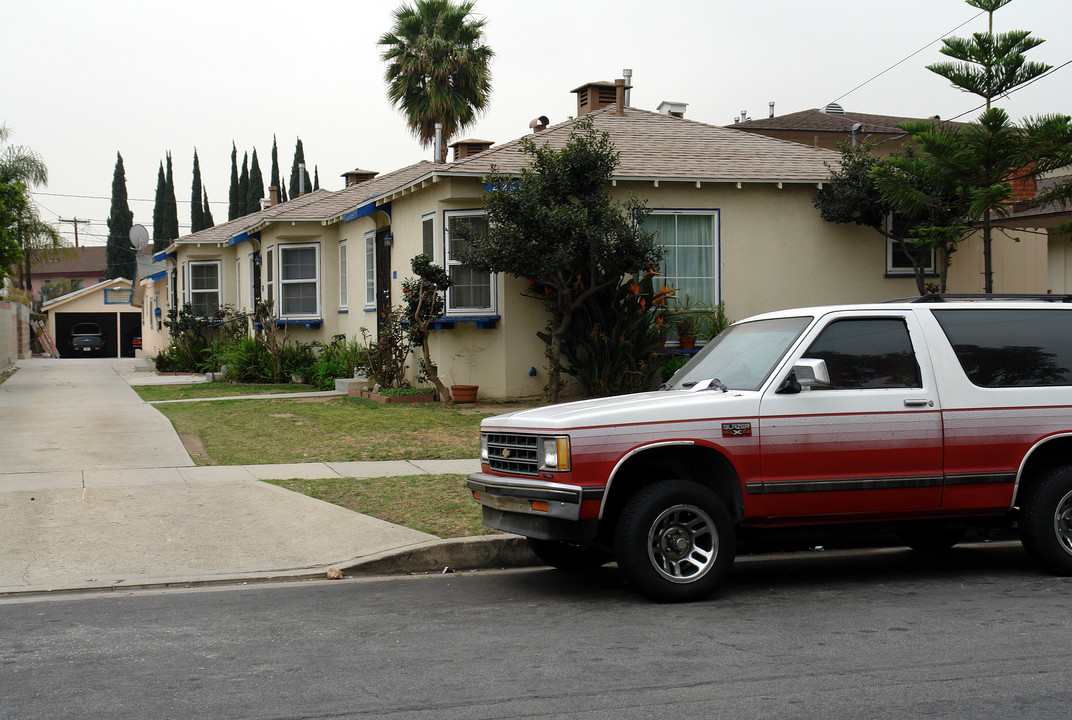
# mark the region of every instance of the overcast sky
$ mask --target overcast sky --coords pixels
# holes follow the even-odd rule
[[[232,140],[241,155],[256,148],[267,186],[273,134],[277,137],[282,175],[289,178],[296,137],[302,138],[310,173],[318,166],[321,188],[341,189],[341,173],[356,167],[386,172],[432,156],[407,131],[401,116],[387,101],[377,38],[391,26],[391,13],[401,0],[294,1],[186,0],[180,3],[62,0],[11,3],[4,9],[5,76],[0,94],[0,119],[14,134],[9,142],[38,150],[49,167],[49,184],[34,193],[44,220],[89,219],[79,232],[83,243],[104,244],[116,151],[123,155],[133,220],[150,228],[158,167],[167,151],[172,152],[181,231],[188,232],[192,158],[195,146],[216,222],[226,221]],[[771,100],[781,115],[838,101],[847,111],[953,119],[977,107],[978,99],[953,88],[923,66],[941,59],[938,38],[986,30],[985,17],[961,0],[749,0],[477,0],[476,11],[487,18],[486,40],[495,52],[490,110],[462,136],[503,142],[527,133],[529,120],[544,114],[555,124],[576,113],[575,88],[587,82],[620,78],[623,67],[633,69],[632,106],[654,110],[663,99],[688,103],[686,117],[717,125],[731,124],[743,109],[754,119],[766,117]],[[1058,66],[1071,60],[1072,3],[1067,0],[1016,0],[996,14],[996,30],[1027,29],[1046,40],[1029,58]],[[1072,64],[999,102],[1014,118],[1072,110]],[[73,238],[72,224],[57,225],[66,237]]]

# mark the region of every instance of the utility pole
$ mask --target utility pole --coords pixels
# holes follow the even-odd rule
[[[76,218],[68,220],[69,219],[58,218],[58,222],[67,223],[73,223],[74,227],[75,239],[75,245],[77,249],[79,247],[78,234],[78,227],[79,223],[89,225],[91,221],[87,220],[80,220]]]

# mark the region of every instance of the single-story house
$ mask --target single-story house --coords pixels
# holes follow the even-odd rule
[[[206,312],[223,303],[249,311],[259,299],[271,301],[291,339],[327,341],[337,333],[353,338],[363,326],[375,336],[378,313],[401,302],[401,282],[411,274],[410,259],[423,251],[447,269],[456,283],[447,296],[447,312],[431,338],[433,357],[446,384],[477,384],[483,398],[538,396],[545,382],[544,346],[535,333],[547,325],[541,304],[522,296],[526,280],[472,272],[456,259],[463,242],[451,234],[457,222],[483,222],[484,177],[492,170],[517,173],[526,162],[518,139],[495,146],[489,141],[463,140],[453,143],[454,159],[445,163],[422,162],[381,175],[360,169],[346,174],[347,186],[336,193],[321,189],[175,241],[154,259],[167,261],[165,298],[171,307],[188,302]],[[872,230],[823,222],[811,201],[840,157],[836,152],[624,105],[623,86],[599,81],[576,88],[578,117],[591,114],[596,129],[609,133],[621,159],[609,189],[620,199],[634,193],[653,211],[647,221],[668,253],[662,268],[668,282],[697,300],[724,305],[730,319],[796,305],[864,301],[915,295],[911,274],[890,265],[882,240]],[[575,124],[573,119],[549,126],[540,118],[532,124],[536,142],[562,148]]]

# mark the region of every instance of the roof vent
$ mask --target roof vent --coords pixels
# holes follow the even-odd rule
[[[843,115],[845,114],[844,108],[840,105],[836,103],[832,102],[823,108],[821,112],[828,114],[832,114]]]
[[[376,171],[367,170],[356,168],[354,170],[346,172],[341,175],[345,180],[345,188],[374,178],[379,173]]]
[[[616,83],[604,82],[592,82],[574,89],[570,92],[577,94],[577,116],[579,117],[616,103]]]
[[[679,118],[683,118],[687,107],[688,103],[669,101],[662,101],[657,108],[657,112]]]
[[[529,127],[535,133],[541,132],[547,128],[549,124],[549,119],[545,116],[542,115],[529,122]]]
[[[453,161],[457,161],[487,150],[493,145],[493,141],[474,139],[466,139],[455,142],[448,146],[454,150]]]

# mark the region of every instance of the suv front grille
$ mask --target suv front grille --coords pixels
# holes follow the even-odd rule
[[[489,464],[492,470],[505,473],[528,475],[538,475],[538,448],[539,440],[537,436],[529,435],[505,434],[492,434],[488,433],[487,442]]]

